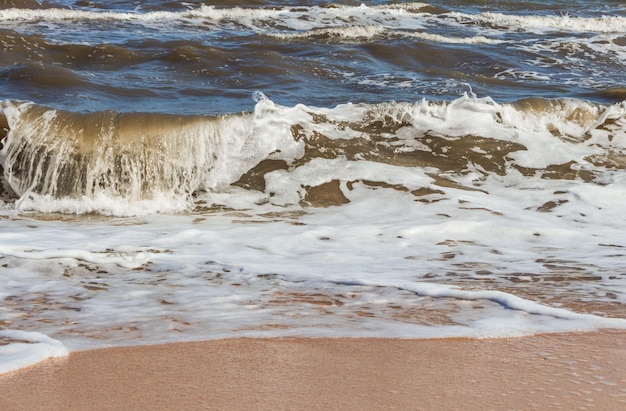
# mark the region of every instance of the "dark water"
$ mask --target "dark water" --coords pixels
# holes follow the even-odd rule
[[[73,2],[29,2],[6,2],[0,18],[0,97],[7,99],[19,99],[76,111],[113,110],[192,114],[220,114],[252,109],[251,93],[259,89],[278,104],[292,106],[299,103],[327,107],[349,102],[415,101],[422,98],[448,100],[470,91],[480,97],[489,96],[502,103],[529,97],[581,98],[603,103],[620,102],[624,97],[624,50],[626,46],[626,11],[622,2],[555,1],[539,2],[434,1],[427,4],[377,1],[363,3],[368,7],[360,7],[361,2],[236,2]]]

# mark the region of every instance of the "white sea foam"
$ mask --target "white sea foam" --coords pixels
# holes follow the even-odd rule
[[[387,31],[384,27],[378,26],[352,26],[348,27],[334,27],[317,29],[313,29],[308,31],[295,33],[266,33],[271,36],[284,39],[317,38],[332,38],[355,39],[363,38],[367,39],[387,33]]]
[[[554,31],[592,33],[621,33],[626,32],[626,18],[621,16],[583,17],[577,17],[565,15],[561,16],[538,16],[516,15],[509,15],[498,13],[483,13],[478,15],[456,14],[452,13],[453,16],[457,16],[468,21],[476,21],[486,24],[505,27],[510,30],[529,30],[541,32]]]
[[[219,8],[205,5],[189,10],[177,12],[163,11],[141,12],[109,11],[96,11],[72,9],[0,9],[0,24],[23,23],[94,21],[118,21],[134,24],[180,24],[204,27],[208,24],[215,27],[237,25],[258,33],[287,38],[299,38],[317,36],[337,36],[348,39],[359,38],[372,38],[384,33],[396,36],[406,36],[444,43],[469,44],[498,44],[504,40],[491,36],[521,30],[537,32],[559,31],[575,33],[622,33],[626,31],[626,18],[619,16],[588,17],[519,15],[495,13],[470,14],[457,12],[434,14],[420,11],[428,6],[419,2],[393,5],[366,6],[308,7],[251,8],[235,7]],[[472,27],[466,37],[450,36],[428,31],[448,26],[456,28],[468,27],[477,23],[487,27]],[[271,27],[284,27],[280,31]]]
[[[622,31],[614,33],[610,32],[583,36],[568,34],[564,37],[554,39],[548,36],[529,42],[521,42],[511,47],[527,52],[536,57],[531,62],[534,68],[547,68],[567,66],[569,71],[576,74],[567,84],[573,86],[579,86],[583,84],[590,88],[602,88],[607,86],[601,68],[595,68],[590,64],[590,60],[595,60],[602,63],[605,67],[615,66],[619,68],[626,59],[626,48],[617,44],[623,35]],[[497,75],[507,74],[506,71]]]
[[[210,216],[156,216],[130,220],[60,222],[16,218],[5,221],[6,230],[0,234],[4,267],[2,292],[7,320],[23,327],[54,335],[73,350],[100,346],[234,336],[327,335],[397,336],[417,338],[439,336],[508,336],[539,332],[585,330],[603,327],[625,328],[624,320],[606,318],[549,306],[498,289],[509,289],[506,278],[519,271],[531,277],[551,272],[536,259],[567,261],[574,271],[593,264],[593,272],[606,278],[601,282],[562,283],[556,292],[544,281],[541,292],[579,294],[602,301],[602,289],[626,303],[626,295],[618,291],[621,280],[608,278],[620,269],[622,258],[599,253],[596,236],[600,234],[604,243],[624,248],[616,206],[623,193],[607,185],[602,192],[585,192],[579,184],[571,183],[572,207],[558,218],[526,209],[528,205],[543,201],[556,186],[512,196],[503,187],[490,186],[491,195],[448,188],[437,203],[429,205],[412,201],[410,194],[386,189],[374,190],[358,184],[343,190],[352,203],[337,208],[321,209],[293,220],[256,215]],[[387,169],[358,164],[356,168],[343,171],[345,178],[385,178],[409,181],[402,168]],[[324,181],[329,168],[313,163],[306,181],[311,182],[317,168],[318,181]],[[446,275],[450,271],[476,279],[462,287]],[[564,222],[584,211],[595,224]],[[413,178],[416,186],[428,184],[432,179],[418,174]],[[597,204],[612,212],[589,214]],[[446,321],[429,319],[432,312],[441,312]],[[256,211],[262,215],[275,208],[263,205]],[[360,311],[371,312],[371,317],[355,316]]]
[[[421,3],[403,3],[370,7],[364,6],[340,6],[327,8],[315,6],[291,8],[287,7],[269,8],[218,7],[203,5],[197,8],[179,12],[159,11],[143,12],[95,11],[72,9],[8,9],[0,10],[0,21],[52,21],[75,20],[111,20],[145,22],[192,20],[197,18],[221,21],[226,20],[237,21],[254,27],[258,21],[269,20],[281,20],[292,23],[294,29],[312,28],[312,25],[327,24],[333,21],[362,21],[372,19],[392,25],[402,25],[406,22],[423,22],[423,18],[436,19],[441,18],[442,22],[451,17],[466,22],[476,21],[512,29],[525,29],[558,30],[597,33],[613,33],[626,31],[626,18],[619,16],[579,17],[566,15],[552,16],[519,15],[488,12],[477,14],[472,14],[453,12],[437,15],[421,11],[429,5]],[[307,22],[299,21],[303,14],[307,16]]]
[[[542,75],[535,71],[525,71],[513,69],[507,69],[494,75],[494,77],[500,79],[504,78],[525,79],[545,81],[549,81],[551,80],[550,76]]]
[[[398,34],[429,41],[441,43],[458,44],[501,44],[505,41],[498,39],[491,38],[484,36],[479,36],[457,37],[445,36],[437,34],[421,32],[415,32],[408,34],[400,32],[395,32]]]
[[[231,186],[233,173],[215,188],[188,200],[207,209],[186,213],[137,213],[143,217],[125,218],[18,213],[9,199],[0,211],[0,263],[3,279],[0,285],[0,311],[9,328],[49,335],[70,349],[241,336],[295,336],[498,337],[546,332],[626,327],[626,321],[619,307],[626,303],[626,279],[623,274],[626,180],[623,168],[604,166],[593,157],[623,156],[626,145],[624,104],[602,106],[579,100],[531,100],[508,104],[465,96],[450,102],[419,101],[414,103],[346,104],[331,108],[278,105],[259,93],[254,113],[238,118],[249,125],[238,130],[259,131],[252,158],[282,159],[286,166],[264,173],[264,190]],[[446,151],[469,138],[468,153],[497,156],[497,146],[517,148],[502,155],[502,169],[486,171],[478,158],[455,171],[445,169]],[[369,144],[377,135],[375,143],[399,156],[408,152],[417,158],[423,153],[445,161],[441,169],[431,165],[421,167],[377,160]],[[317,208],[300,205],[310,188],[333,182],[347,204]],[[599,182],[576,178],[542,178],[542,172],[571,161],[575,169],[598,174]],[[314,147],[317,138],[365,149],[332,156],[331,144]],[[49,211],[50,199],[31,198],[30,208]],[[308,158],[309,144],[322,154]],[[64,209],[82,200],[67,198]],[[448,146],[438,149],[430,140],[436,139]],[[524,172],[523,167],[539,167],[535,173]],[[98,208],[101,200],[93,197],[91,204]]]
[[[307,38],[319,38],[326,39],[330,38],[353,39],[353,40],[360,39],[370,40],[373,38],[382,36],[395,37],[406,37],[440,43],[459,44],[502,44],[502,40],[490,38],[483,36],[453,37],[424,32],[392,30],[386,29],[381,26],[351,26],[347,27],[335,27],[316,29],[295,33],[266,33],[270,36],[289,40]]]
[[[0,248],[0,255],[7,257],[12,257],[25,260],[41,260],[64,259],[71,259],[79,261],[98,265],[103,264],[113,264],[125,268],[137,268],[142,266],[147,261],[143,253],[134,251],[128,252],[121,251],[96,253],[87,251],[80,249],[33,249],[29,247],[26,249],[19,247],[4,246]]]
[[[67,356],[69,352],[60,342],[37,332],[28,332],[4,329],[0,331],[0,374],[6,373],[30,366],[43,361],[49,358],[57,358]]]

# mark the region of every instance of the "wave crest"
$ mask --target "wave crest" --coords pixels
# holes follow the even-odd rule
[[[525,99],[511,104],[499,104],[489,98],[462,97],[450,102],[419,101],[414,103],[346,104],[329,109],[299,105],[288,107],[276,105],[261,93],[257,93],[255,111],[219,117],[160,114],[99,112],[85,114],[56,110],[30,103],[6,101],[1,106],[8,129],[0,155],[6,181],[20,197],[18,208],[43,210],[39,200],[47,199],[46,211],[97,212],[120,214],[120,203],[129,210],[178,211],[191,207],[199,193],[227,193],[235,186],[260,194],[253,201],[284,206],[295,203],[328,205],[327,196],[339,204],[347,199],[340,192],[356,181],[396,188],[418,196],[436,194],[444,187],[488,191],[490,176],[573,180],[605,184],[626,169],[626,103],[603,106],[580,100]],[[72,201],[82,201],[82,206],[71,208]]]

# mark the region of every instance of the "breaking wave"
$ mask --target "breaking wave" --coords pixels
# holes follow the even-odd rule
[[[345,199],[340,188],[358,181],[393,187],[420,196],[439,193],[442,186],[489,192],[493,176],[498,176],[503,184],[520,184],[513,181],[578,180],[592,184],[609,184],[622,178],[626,167],[626,103],[604,106],[580,100],[528,99],[504,105],[487,98],[462,97],[450,102],[419,101],[414,103],[347,104],[328,109],[298,105],[291,107],[279,106],[258,92],[254,111],[220,116],[186,116],[169,114],[100,112],[78,113],[54,109],[29,102],[5,101],[1,105],[6,131],[0,156],[5,182],[16,195],[15,207],[24,210],[126,214],[181,211],[191,209],[201,194],[227,192],[237,187],[261,193],[266,204],[340,205]]]
[[[377,26],[387,28],[410,29],[419,29],[433,25],[433,19],[440,25],[458,24],[469,25],[485,25],[494,29],[506,31],[527,30],[576,32],[591,33],[621,33],[626,31],[626,18],[619,16],[584,17],[565,15],[543,16],[534,16],[488,12],[476,14],[461,13],[423,3],[406,3],[397,5],[361,6],[332,5],[328,6],[307,6],[271,8],[221,7],[203,5],[181,11],[134,11],[130,12],[52,8],[18,8],[0,9],[0,21],[22,23],[97,21],[115,21],[140,24],[178,24],[201,27],[232,24],[259,32],[280,32],[285,30],[303,32],[311,30]],[[375,30],[369,30],[369,35],[375,34]]]

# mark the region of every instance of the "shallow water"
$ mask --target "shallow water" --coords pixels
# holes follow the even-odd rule
[[[3,371],[72,349],[235,336],[312,336],[487,337],[626,326],[626,254],[624,204],[626,197],[626,112],[625,91],[626,9],[618,2],[458,2],[276,3],[128,2],[29,2],[0,9],[0,79],[3,178],[0,190],[0,330]]]

